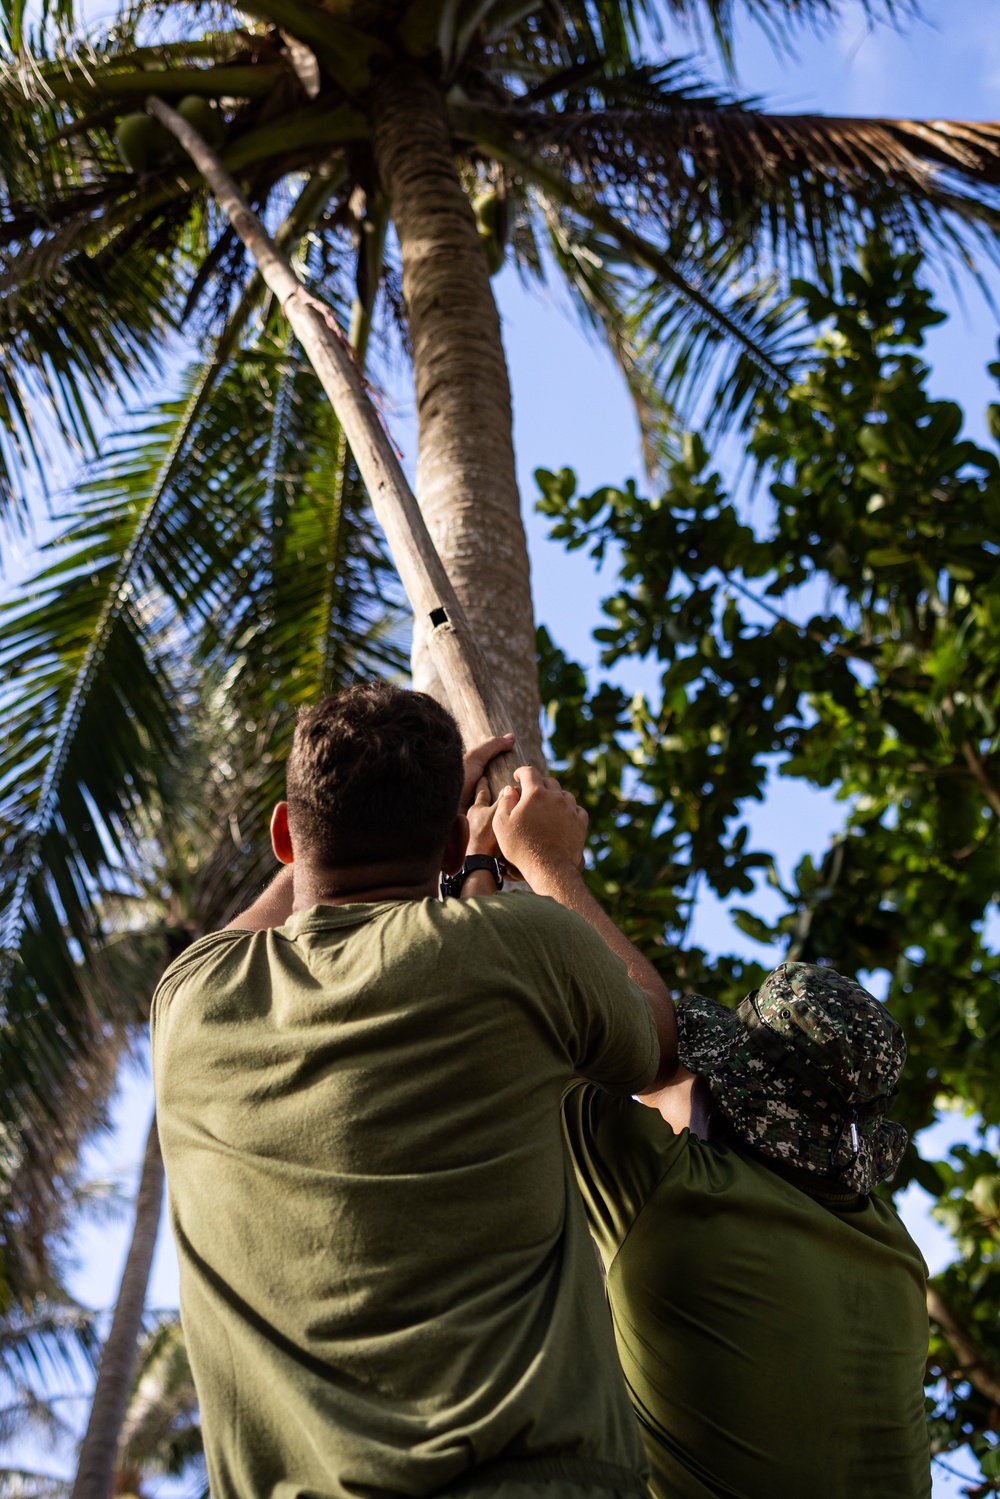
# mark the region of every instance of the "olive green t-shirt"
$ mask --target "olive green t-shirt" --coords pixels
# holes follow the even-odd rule
[[[181,1315],[200,1403],[213,1499],[429,1495],[482,1462],[558,1456],[646,1472],[641,1440],[622,1380],[599,1274],[561,1134],[560,1097],[576,1072],[626,1094],[649,1082],[659,1063],[655,1029],[647,1003],[620,963],[584,921],[545,898],[516,893],[504,898],[318,906],[266,932],[225,931],[196,942],[167,972],[152,1003],[152,1050],[158,1117],[181,1274]]]
[[[803,1191],[731,1141],[701,1141],[686,1130],[675,1133],[656,1111],[578,1083],[564,1101],[565,1130],[593,1232],[607,1270],[606,1286],[621,1360],[653,1470],[651,1492],[659,1499],[927,1499],[932,1487],[922,1384],[928,1339],[924,1260],[894,1211],[881,1200],[834,1193],[823,1201]]]

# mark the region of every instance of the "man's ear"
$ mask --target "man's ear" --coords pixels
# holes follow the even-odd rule
[[[462,867],[468,845],[470,833],[468,818],[463,814],[457,814],[451,829],[441,859],[441,870],[447,874],[454,874]]]
[[[287,801],[282,801],[276,804],[271,818],[270,831],[273,850],[277,858],[281,863],[291,865],[294,861],[294,857],[288,823],[288,806]]]

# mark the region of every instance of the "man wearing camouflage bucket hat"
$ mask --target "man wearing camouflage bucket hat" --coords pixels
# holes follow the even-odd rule
[[[705,1079],[713,1099],[735,1133],[766,1157],[842,1183],[865,1195],[894,1175],[908,1140],[903,1127],[883,1117],[896,1096],[896,1083],[906,1059],[906,1046],[899,1023],[867,991],[830,968],[794,963],[780,966],[735,1010],[695,995],[678,1006],[679,1047],[686,1067]]]
[[[573,1086],[564,1102],[565,1132],[595,1239],[602,1254],[618,1349],[651,1464],[654,1499],[926,1499],[931,1491],[923,1387],[928,1338],[924,1261],[890,1204],[870,1194],[896,1171],[908,1137],[887,1117],[907,1052],[899,1023],[865,989],[829,968],[789,962],[776,969],[736,1010],[695,995],[677,1004],[681,1067],[667,1087],[643,1099],[646,1109],[582,1083]]]

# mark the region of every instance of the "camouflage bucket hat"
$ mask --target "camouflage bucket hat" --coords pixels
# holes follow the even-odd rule
[[[826,967],[789,962],[778,967],[735,1010],[696,995],[677,1004],[681,1062],[706,1080],[716,1104],[737,1134],[761,1153],[787,1165],[814,1172],[865,1194],[895,1173],[908,1140],[904,1128],[884,1117],[896,1097],[896,1085],[907,1055],[901,1027],[884,1006],[858,984]]]

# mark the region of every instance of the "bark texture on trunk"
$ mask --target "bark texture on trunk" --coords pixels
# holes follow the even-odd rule
[[[102,1351],[92,1406],[81,1449],[71,1499],[110,1499],[120,1434],[128,1401],[161,1210],[164,1172],[155,1114],[148,1135],[136,1207],[135,1223],[109,1335]]]
[[[377,86],[373,109],[374,150],[381,183],[389,199],[402,255],[403,287],[412,344],[418,420],[417,498],[436,546],[530,757],[542,764],[530,571],[515,474],[510,390],[499,319],[473,213],[457,175],[442,93],[415,64],[403,64],[386,73]],[[433,667],[424,621],[417,621],[413,649],[413,685],[447,700]]]

